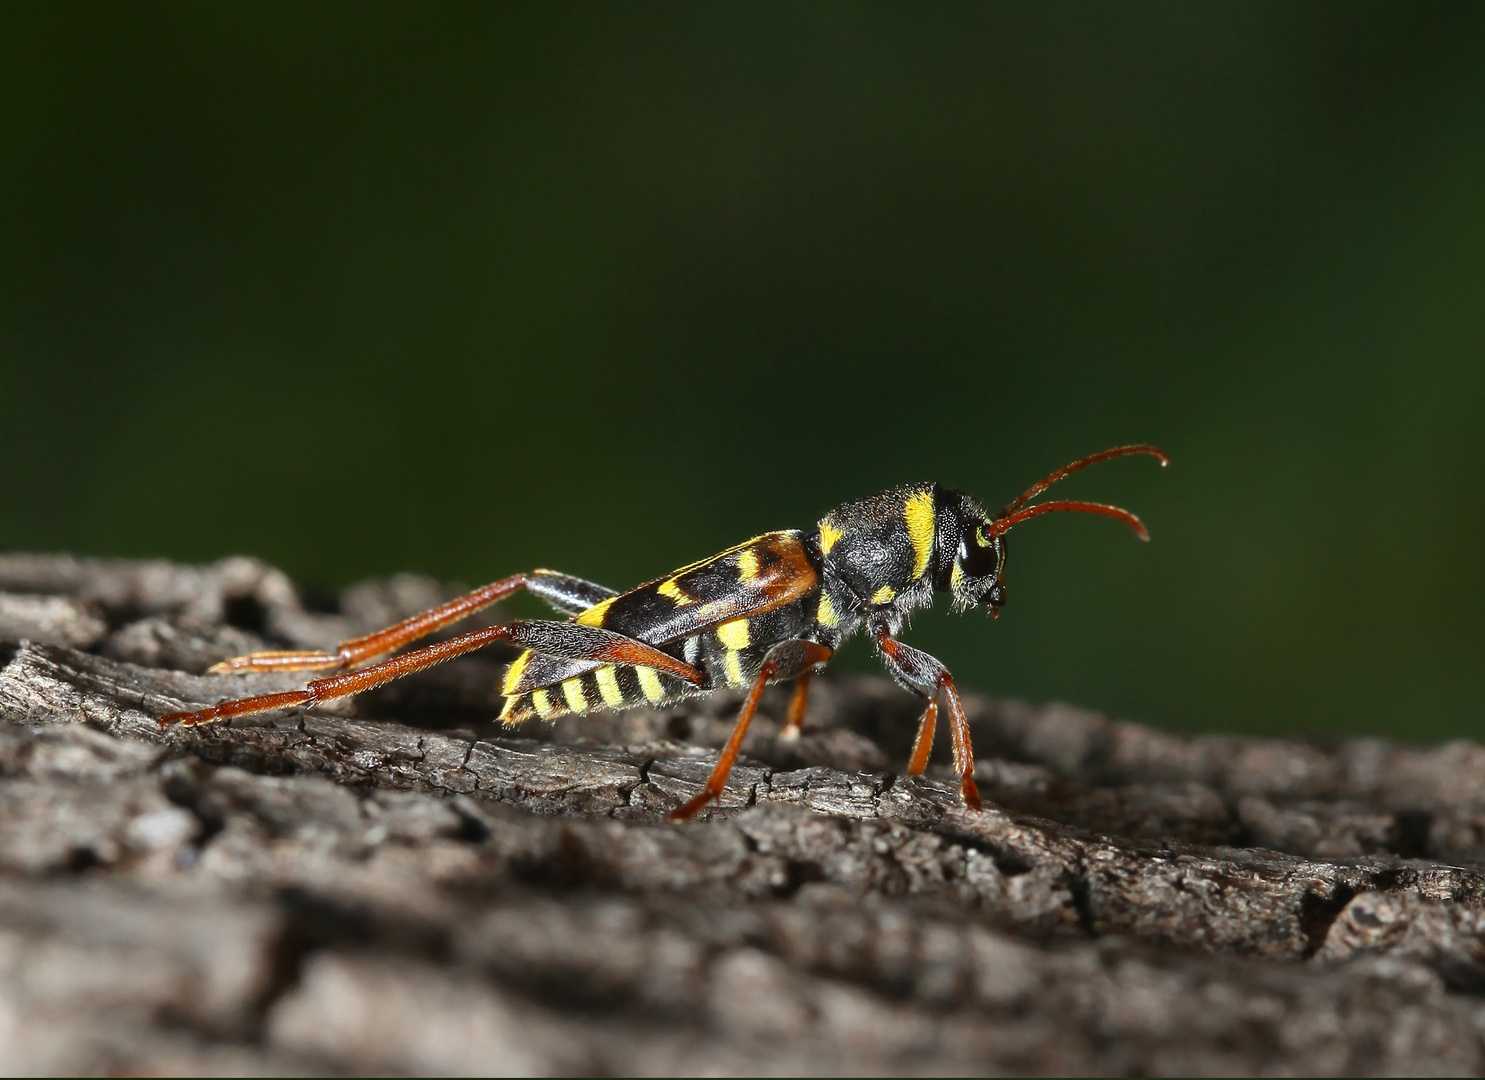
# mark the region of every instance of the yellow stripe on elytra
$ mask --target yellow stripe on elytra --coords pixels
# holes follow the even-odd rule
[[[707,558],[686,565],[674,571],[671,576],[672,580],[680,578],[689,572],[712,563],[734,553],[751,547],[768,536],[770,534],[761,534]]]
[[[884,585],[875,592],[871,597],[871,602],[875,604],[882,604],[890,602],[896,595],[895,590],[890,586]]]
[[[642,665],[635,668],[641,688],[647,700],[653,704],[660,702],[664,696],[664,689],[654,668]]]
[[[739,578],[742,582],[751,582],[757,578],[759,571],[759,560],[755,550],[744,550],[738,555],[737,566]]]
[[[661,583],[657,588],[657,593],[670,599],[678,606],[684,606],[695,603],[695,599],[680,589],[673,577]]]
[[[929,491],[922,491],[913,495],[906,500],[903,511],[907,530],[914,552],[914,564],[913,575],[915,579],[921,576],[927,568],[932,554],[935,529],[935,516],[933,494]]]
[[[581,677],[573,677],[565,680],[560,684],[564,697],[571,712],[579,714],[586,712],[589,706],[583,690]]]
[[[618,708],[623,704],[624,698],[622,691],[618,684],[615,669],[612,665],[606,665],[598,668],[595,674],[601,696],[605,704],[612,708]]]
[[[551,716],[556,711],[545,689],[534,691],[531,696],[532,702],[540,716],[545,719]]]
[[[836,628],[840,623],[839,617],[828,594],[821,592],[817,612],[817,622],[828,628]]]
[[[516,722],[513,718],[513,714],[520,699],[518,696],[508,696],[498,718],[501,721],[509,724]]]
[[[502,684],[502,694],[509,697],[516,693],[521,676],[530,662],[533,654],[529,651],[525,651],[510,664]]]
[[[574,621],[581,624],[593,626],[601,626],[608,609],[618,597],[610,597],[578,615]]]
[[[730,686],[743,686],[746,681],[741,668],[741,654],[736,651],[728,651],[725,657],[725,668]]]
[[[717,627],[715,632],[719,640],[730,650],[739,650],[747,648],[750,643],[750,634],[747,618],[739,618],[724,623]]]
[[[828,518],[819,521],[820,545],[822,554],[829,554],[834,545],[840,540],[843,534],[842,530],[831,523]]]

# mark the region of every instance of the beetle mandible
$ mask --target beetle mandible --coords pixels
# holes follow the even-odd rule
[[[1148,454],[1167,465],[1168,457],[1153,445],[1119,446],[1072,462],[1047,476],[993,516],[965,492],[929,483],[907,485],[841,505],[819,520],[815,531],[773,531],[623,593],[565,574],[541,569],[505,578],[385,629],[341,643],[333,652],[281,651],[252,653],[216,664],[211,673],[348,670],[312,681],[302,690],[231,700],[198,711],[167,714],[159,722],[195,725],[276,709],[317,704],[361,692],[500,641],[523,649],[506,671],[501,689],[506,723],[605,709],[668,705],[684,698],[729,688],[749,690],[728,742],[701,793],[670,813],[671,820],[687,820],[721,794],[767,683],[795,679],[783,737],[798,737],[811,679],[848,637],[863,629],[872,637],[881,660],[896,682],[927,701],[906,771],[920,775],[928,764],[941,698],[947,706],[955,772],[964,804],[979,808],[969,727],[954,680],[939,660],[898,640],[907,615],[947,591],[956,610],[984,605],[993,616],[1004,603],[1005,534],[1015,525],[1046,512],[1084,512],[1114,517],[1148,540],[1140,519],[1117,506],[1081,501],[1030,502],[1053,483],[1090,465],[1127,454]],[[565,620],[521,619],[479,629],[366,666],[361,666],[480,610],[524,588],[569,618]]]

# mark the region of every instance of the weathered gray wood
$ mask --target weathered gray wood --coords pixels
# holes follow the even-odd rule
[[[1063,707],[969,699],[986,811],[963,811],[944,772],[921,779],[896,774],[911,737],[916,705],[881,679],[820,679],[805,738],[778,740],[783,694],[768,697],[722,805],[682,828],[663,823],[663,812],[698,790],[730,725],[735,697],[505,733],[489,722],[499,658],[472,657],[331,711],[283,713],[202,729],[161,731],[154,717],[184,705],[298,685],[296,675],[225,678],[196,674],[219,658],[268,643],[323,646],[438,601],[450,590],[416,577],[357,587],[332,614],[305,611],[283,575],[250,559],[205,566],[0,556],[0,625],[16,638],[0,652],[0,1069],[35,1072],[1029,1072],[1033,1073],[1482,1072],[1485,1003],[1485,750],[1471,743],[1416,749],[1373,740],[1334,744],[1170,735]]]

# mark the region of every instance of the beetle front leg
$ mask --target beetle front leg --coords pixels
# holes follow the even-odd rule
[[[967,807],[978,810],[982,803],[973,777],[974,759],[968,721],[952,677],[943,664],[927,653],[904,644],[885,629],[879,629],[875,637],[883,661],[898,681],[923,696],[928,702],[914,747],[908,770],[910,774],[921,773],[926,767],[937,718],[938,698],[942,693],[949,715],[954,767],[960,778],[960,793]]]

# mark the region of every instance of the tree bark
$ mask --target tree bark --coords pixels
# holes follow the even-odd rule
[[[154,719],[167,711],[302,685],[297,675],[205,677],[210,663],[258,647],[324,647],[442,600],[451,591],[414,576],[349,589],[329,611],[307,611],[283,574],[247,558],[202,567],[44,556],[0,556],[0,832],[0,1068],[7,1072],[518,1073],[1478,1073],[1485,1070],[1485,750],[1471,742],[1424,749],[1368,739],[1333,744],[1168,734],[1073,709],[968,697],[985,811],[965,811],[941,762],[924,779],[901,775],[919,705],[881,678],[817,678],[803,738],[780,741],[786,694],[770,690],[721,804],[684,827],[664,823],[664,812],[699,791],[736,711],[736,696],[508,731],[493,724],[501,656],[474,656],[336,707],[163,732]]]

